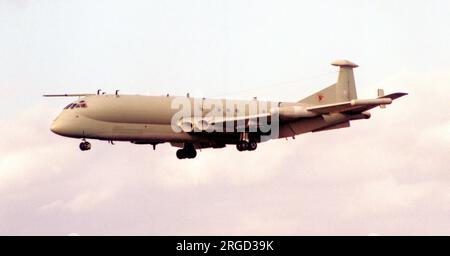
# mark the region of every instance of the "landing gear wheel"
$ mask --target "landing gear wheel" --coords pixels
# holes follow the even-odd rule
[[[81,151],[86,151],[91,149],[91,144],[89,142],[85,141],[84,141],[80,143],[79,147]]]
[[[182,159],[186,158],[186,155],[184,149],[179,149],[176,151],[176,155],[178,159]]]
[[[257,147],[257,142],[253,140],[251,140],[248,145],[248,150],[251,151],[255,150]]]
[[[243,151],[248,150],[249,146],[249,143],[246,141],[239,141],[236,146],[237,150],[239,151]]]
[[[197,153],[195,149],[193,150],[187,151],[188,155],[187,153],[187,158],[192,159],[196,157]]]
[[[183,149],[181,149],[177,150],[176,155],[178,159],[183,159],[187,158],[192,159],[196,157],[197,153],[195,147],[192,145],[187,144]]]

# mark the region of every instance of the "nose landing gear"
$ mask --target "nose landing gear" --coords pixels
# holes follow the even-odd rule
[[[79,147],[81,151],[86,151],[91,149],[91,144],[85,140],[83,139],[84,140],[80,143]]]

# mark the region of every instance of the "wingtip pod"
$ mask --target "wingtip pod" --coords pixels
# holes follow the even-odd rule
[[[350,61],[346,60],[336,60],[332,62],[331,65],[341,67],[346,67],[355,68],[359,67],[358,65]]]

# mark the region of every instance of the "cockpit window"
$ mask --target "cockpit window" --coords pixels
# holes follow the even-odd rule
[[[66,106],[64,109],[68,109],[81,108],[87,108],[87,105],[85,101],[83,100],[78,103],[72,103]]]

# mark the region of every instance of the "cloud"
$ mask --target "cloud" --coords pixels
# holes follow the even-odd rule
[[[422,143],[433,142],[431,143],[436,144],[443,147],[450,145],[450,121],[448,121],[441,124],[434,126],[429,129],[423,131],[420,135],[421,139],[422,139]]]
[[[93,150],[80,153],[77,140],[59,137],[47,130],[55,111],[40,104],[0,124],[0,132],[7,135],[0,147],[0,234],[7,234],[159,234],[295,234],[449,234],[450,197],[448,163],[450,133],[448,107],[448,71],[416,74],[401,74],[367,88],[366,96],[383,84],[387,93],[403,89],[410,94],[384,109],[374,109],[370,120],[352,122],[352,128],[297,136],[296,140],[278,140],[260,144],[256,152],[238,152],[232,147],[214,150],[202,150],[195,160],[177,161],[174,148],[160,144],[154,152],[151,147],[122,143],[112,146],[100,141],[93,141]]]
[[[84,212],[85,211],[94,210],[101,205],[102,202],[112,199],[116,191],[103,189],[104,190],[100,190],[84,191],[79,193],[72,199],[66,202],[59,200],[54,201],[48,204],[42,206],[38,209],[41,213],[45,213],[55,211],[59,211],[63,210],[70,211],[74,213]]]

